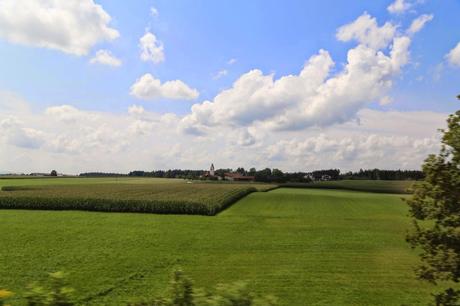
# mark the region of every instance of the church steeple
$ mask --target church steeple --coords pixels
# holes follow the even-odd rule
[[[214,172],[215,169],[213,164],[212,162],[209,173],[211,175],[209,176],[214,176],[215,174],[215,170]]]

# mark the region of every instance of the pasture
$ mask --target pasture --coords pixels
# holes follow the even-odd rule
[[[140,296],[147,297],[163,290],[167,285],[170,272],[179,265],[193,278],[199,287],[210,287],[219,282],[246,280],[255,292],[276,294],[282,305],[425,305],[430,298],[431,287],[416,280],[412,270],[418,258],[403,239],[410,225],[406,206],[398,195],[337,190],[280,188],[269,192],[253,192],[215,217],[176,215],[132,214],[71,211],[0,210],[0,233],[2,240],[0,251],[0,286],[17,292],[13,304],[19,300],[27,283],[45,279],[47,272],[62,270],[69,273],[69,281],[77,291],[82,305],[118,305]]]

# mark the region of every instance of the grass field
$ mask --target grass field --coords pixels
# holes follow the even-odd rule
[[[295,188],[338,189],[360,191],[377,192],[381,193],[402,194],[407,194],[411,192],[408,189],[416,182],[412,181],[396,181],[374,180],[340,180],[338,181],[322,181],[310,183],[300,183],[284,184],[284,186]]]
[[[0,190],[0,208],[17,209],[77,210],[117,212],[146,212],[150,213],[214,215],[248,194],[257,190],[265,190],[275,186],[266,184],[215,184],[197,183],[187,184],[182,180],[148,179],[135,179],[125,178],[116,180],[110,179],[62,179],[27,179],[5,180]]]
[[[163,290],[167,285],[170,272],[179,265],[195,280],[198,287],[209,287],[218,282],[247,281],[252,289],[260,293],[270,293],[278,296],[282,305],[426,305],[432,288],[414,279],[413,268],[417,261],[416,253],[410,249],[404,239],[409,223],[406,206],[397,195],[335,190],[282,188],[264,193],[252,193],[215,217],[175,215],[136,214],[60,211],[0,210],[0,234],[2,241],[0,252],[0,286],[17,292],[13,305],[21,296],[23,287],[30,282],[45,279],[47,272],[63,270],[69,273],[69,281],[77,291],[82,304],[97,305],[118,305],[137,296],[150,296]]]

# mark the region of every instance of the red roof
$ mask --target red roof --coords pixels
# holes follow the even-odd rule
[[[256,177],[252,176],[246,176],[239,173],[225,173],[226,178],[227,177],[230,177],[236,179],[253,179]]]

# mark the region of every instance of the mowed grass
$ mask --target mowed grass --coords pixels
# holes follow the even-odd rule
[[[0,252],[0,285],[18,293],[13,303],[18,301],[26,284],[45,279],[47,272],[62,270],[69,273],[69,281],[77,291],[82,304],[95,305],[118,305],[141,296],[146,297],[159,293],[167,286],[170,272],[177,266],[181,266],[195,281],[198,287],[211,287],[216,283],[246,280],[255,292],[275,294],[280,300],[281,305],[426,305],[430,298],[429,293],[433,288],[415,279],[413,270],[418,258],[403,239],[410,225],[406,206],[397,195],[334,190],[292,189],[283,188],[267,192],[252,193],[215,217],[196,216],[53,211],[0,210],[0,234],[2,241]]]
[[[124,179],[117,182],[110,179],[92,181],[60,178],[62,179],[43,179],[40,185],[38,181],[24,179],[10,180],[13,185],[3,185],[0,190],[0,208],[9,209],[37,209],[60,210],[80,210],[118,212],[145,212],[149,213],[214,215],[246,195],[257,190],[265,190],[274,186],[266,184],[213,184],[199,183],[185,184],[184,181],[176,180],[169,182],[159,179],[152,179],[136,180]],[[31,181],[32,185],[24,184],[24,180]],[[69,180],[71,184],[63,184]]]
[[[310,183],[291,183],[285,184],[285,186],[296,188],[304,188],[327,189],[338,189],[360,191],[376,192],[381,193],[402,194],[406,194],[410,193],[410,188],[417,182],[408,180],[404,181],[386,180],[339,180],[337,181],[321,181]]]

